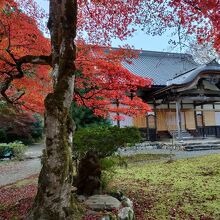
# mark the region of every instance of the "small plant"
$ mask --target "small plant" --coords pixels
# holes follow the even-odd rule
[[[119,156],[109,156],[111,157],[103,158],[101,160],[101,171],[102,169],[101,178],[101,188],[104,189],[107,187],[108,183],[112,180],[114,175],[115,175],[116,171],[116,167],[119,166],[123,167],[122,166],[127,168],[127,163],[123,157]]]
[[[12,150],[9,148],[8,144],[4,143],[0,143],[0,158],[5,158],[6,157],[11,158],[12,154]]]
[[[0,146],[0,154],[1,158],[8,158],[15,157],[15,159],[22,160],[24,158],[24,154],[27,148],[27,146],[23,144],[23,143],[19,141],[16,141],[14,142],[6,144],[8,143],[1,143]]]
[[[24,154],[27,149],[27,146],[23,144],[23,143],[19,141],[17,141],[7,144],[12,148],[13,152],[14,155],[16,159],[21,160],[24,158]]]

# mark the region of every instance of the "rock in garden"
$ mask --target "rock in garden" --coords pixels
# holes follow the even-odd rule
[[[78,194],[77,199],[79,202],[84,202],[86,199],[87,198],[83,195],[79,195]]]
[[[90,209],[95,210],[108,210],[119,209],[121,205],[121,202],[115,198],[111,196],[105,195],[93,195],[95,196],[91,196],[85,201],[85,205],[87,205]]]
[[[135,219],[134,214],[134,212],[132,208],[128,207],[123,207],[125,208],[120,209],[118,215],[118,219],[121,220],[133,220]]]
[[[122,201],[123,202],[121,202],[123,207],[129,207],[133,209],[133,203],[129,198],[125,197],[124,197]]]

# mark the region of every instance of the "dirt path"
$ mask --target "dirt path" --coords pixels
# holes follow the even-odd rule
[[[42,153],[42,149],[45,147],[41,144],[35,144],[33,145],[28,147],[28,149],[26,153],[25,153],[27,158],[33,158],[22,161],[11,161],[7,160],[3,161],[0,161],[0,187],[17,181],[21,179],[23,179],[30,176],[34,174],[38,174],[41,168],[41,166],[40,157]]]
[[[33,159],[22,161],[6,161],[0,162],[0,187],[17,181],[21,179],[23,179],[34,174],[38,174],[41,168],[41,163],[39,158],[35,158],[37,159]]]

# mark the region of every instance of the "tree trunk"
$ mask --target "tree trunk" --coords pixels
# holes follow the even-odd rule
[[[45,115],[46,149],[44,152],[42,161],[43,166],[39,176],[38,191],[29,219],[54,220],[73,219],[72,217],[73,213],[71,201],[72,177],[72,143],[73,125],[72,120],[69,115],[70,106],[73,98],[74,80],[75,66],[74,62],[76,55],[76,51],[74,41],[76,34],[77,8],[77,0],[50,0],[50,9],[48,25],[51,35],[52,57],[52,74],[54,81],[54,91],[45,98],[45,106],[46,110]]]

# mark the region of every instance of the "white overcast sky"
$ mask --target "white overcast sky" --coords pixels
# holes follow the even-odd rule
[[[157,51],[177,52],[179,52],[177,47],[175,50],[168,44],[168,42],[170,39],[170,33],[165,34],[162,36],[150,36],[140,31],[136,31],[138,32],[135,32],[133,37],[128,39],[129,40],[121,42],[118,40],[113,40],[112,46],[116,48],[119,44],[120,45],[128,44],[135,47],[135,49],[139,49]],[[36,0],[37,3],[47,12],[48,12],[49,4],[48,0]]]

